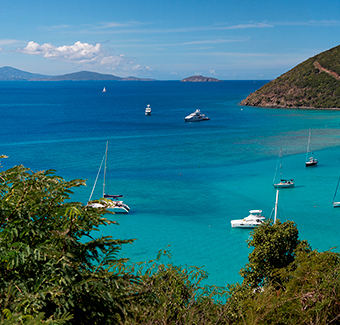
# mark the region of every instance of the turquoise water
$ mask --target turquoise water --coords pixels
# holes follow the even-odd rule
[[[250,231],[245,229],[231,229],[230,220],[246,217],[251,209],[261,209],[266,217],[270,216],[275,202],[275,191],[272,185],[280,148],[282,148],[284,177],[295,179],[295,188],[281,190],[279,196],[279,219],[296,221],[302,239],[307,239],[314,249],[322,251],[339,245],[340,209],[332,208],[332,201],[340,170],[340,111],[291,110],[242,107],[237,103],[263,85],[264,81],[226,81],[222,83],[181,83],[177,81],[158,82],[60,82],[0,82],[0,106],[2,121],[0,133],[1,153],[10,157],[1,161],[4,169],[20,163],[34,170],[54,168],[64,179],[86,178],[88,186],[77,190],[72,199],[86,203],[89,197],[108,141],[109,145],[107,186],[113,194],[124,194],[124,200],[131,208],[131,214],[112,216],[120,225],[102,228],[100,233],[118,238],[136,238],[135,244],[123,246],[122,254],[136,262],[154,258],[159,250],[170,244],[174,264],[203,266],[210,275],[206,283],[220,285],[240,281],[239,271],[245,264],[250,251],[246,244]],[[304,166],[309,128],[312,129],[311,148],[319,162],[318,166],[309,168]],[[210,117],[210,121],[195,123],[185,123],[183,118],[197,108]],[[148,103],[152,108],[152,116],[144,116],[144,110]],[[93,197],[101,197],[101,178]],[[107,92],[101,93],[105,85]]]

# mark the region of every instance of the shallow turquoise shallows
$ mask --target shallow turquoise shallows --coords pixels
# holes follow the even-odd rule
[[[263,85],[266,81],[225,81],[221,83],[183,83],[176,81],[137,82],[0,82],[1,127],[0,132],[1,153],[10,157],[1,161],[4,169],[20,164],[35,170],[54,169],[67,180],[76,178],[87,179],[88,186],[76,190],[72,200],[87,203],[105,151],[106,141],[109,141],[106,188],[109,194],[124,194],[123,200],[131,209],[129,214],[112,216],[119,224],[100,229],[102,234],[124,239],[137,238],[134,244],[123,247],[122,254],[136,262],[155,258],[159,250],[170,244],[173,264],[203,266],[209,274],[206,284],[224,285],[242,280],[237,272],[246,264],[249,252],[246,241],[252,230],[231,228],[230,220],[246,217],[252,209],[260,209],[269,219],[275,202],[274,176],[280,177],[277,165],[279,152],[282,147],[282,177],[295,179],[295,187],[279,190],[279,216],[282,221],[291,220],[297,224],[301,239],[307,239],[313,248],[323,251],[339,245],[340,222],[340,208],[333,208],[332,202],[340,171],[340,111],[254,108],[238,106],[240,101]],[[309,129],[311,129],[310,149],[319,162],[316,167],[305,167]],[[184,121],[184,117],[198,109],[211,120],[192,123]],[[101,198],[103,178],[101,174],[92,198]],[[151,117],[144,114],[148,103],[152,109]]]

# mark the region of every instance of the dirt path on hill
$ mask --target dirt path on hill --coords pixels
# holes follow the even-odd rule
[[[313,64],[315,68],[319,69],[319,70],[327,73],[333,77],[337,80],[340,80],[340,76],[335,72],[327,69],[321,66],[321,64],[317,61],[316,60]]]

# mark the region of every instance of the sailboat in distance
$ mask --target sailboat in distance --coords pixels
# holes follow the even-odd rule
[[[309,129],[309,135],[307,147],[306,158],[306,167],[314,166],[317,165],[318,161],[318,160],[311,156],[308,159],[310,147],[311,130],[312,129]]]
[[[333,207],[340,207],[340,201],[335,201],[337,194],[338,189],[340,181],[340,177],[339,176],[335,192],[333,199],[333,203],[332,201]]]
[[[282,163],[282,149],[281,147],[278,159],[278,163],[276,169],[273,182],[273,186],[276,188],[289,188],[294,187],[295,184],[293,179],[285,179],[283,178]],[[277,170],[278,165],[279,163],[280,173],[280,181],[277,183],[275,183]]]
[[[89,206],[95,208],[104,208],[108,210],[109,211],[116,213],[129,213],[130,208],[120,200],[117,199],[124,197],[122,196],[124,195],[115,195],[107,194],[105,193],[106,181],[107,160],[108,154],[108,142],[107,140],[105,154],[103,158],[96,178],[87,206]],[[100,173],[103,162],[104,162],[104,169],[103,192],[103,198],[102,198],[98,200],[91,201],[92,196]]]

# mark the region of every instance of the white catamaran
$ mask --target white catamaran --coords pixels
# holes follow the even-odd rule
[[[115,213],[129,213],[130,208],[120,200],[117,199],[124,197],[122,196],[124,195],[113,195],[107,194],[105,193],[106,179],[107,160],[108,152],[108,143],[107,141],[105,154],[102,160],[92,191],[87,205],[91,207],[98,208],[105,208],[109,211],[111,211]],[[99,200],[97,200],[91,201],[92,196],[98,179],[103,162],[105,162],[104,169],[103,192],[103,198]]]

